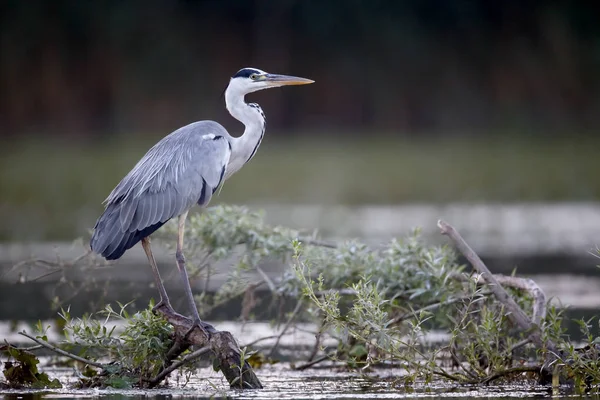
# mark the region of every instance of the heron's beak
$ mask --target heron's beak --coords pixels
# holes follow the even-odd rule
[[[302,85],[314,83],[314,81],[309,79],[293,76],[282,75],[274,74],[265,74],[265,81],[275,86],[292,85]]]

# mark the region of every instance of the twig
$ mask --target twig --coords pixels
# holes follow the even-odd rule
[[[92,253],[91,249],[86,249],[86,251],[82,254],[77,257],[69,263],[65,264],[68,266],[74,266],[80,261],[91,255]]]
[[[67,268],[75,266],[78,262],[87,257],[91,255],[91,250],[86,250],[84,253],[78,256],[70,262],[62,262],[57,254],[57,261],[50,261],[43,259],[37,258],[33,258],[16,263],[9,269],[0,275],[0,278],[2,278],[6,275],[10,274],[24,266],[38,266],[44,268],[55,268],[55,270],[41,276],[27,281],[28,282],[34,281],[54,273],[59,272]]]
[[[440,219],[437,226],[441,229],[441,233],[447,235],[454,243],[457,248],[471,264],[476,271],[480,273],[487,283],[494,296],[505,306],[508,312],[508,317],[518,326],[524,331],[528,333],[531,339],[537,346],[542,347],[546,346],[551,352],[556,352],[557,346],[549,340],[544,343],[541,337],[539,329],[532,322],[520,307],[502,286],[476,253],[470,247],[461,236],[455,228]]]
[[[336,350],[326,354],[314,360],[301,365],[292,369],[296,370],[301,371],[309,368],[332,357],[336,354]]]
[[[315,295],[318,296],[324,296],[328,294],[335,293],[339,294],[340,295],[346,295],[353,296],[357,294],[356,290],[348,288],[345,288],[341,289],[329,289],[321,291],[315,291]]]
[[[319,350],[322,336],[322,330],[324,323],[322,319],[320,325],[319,330],[315,335],[315,342],[312,350],[308,358],[308,362],[312,361],[316,356]]]
[[[187,355],[180,360],[175,362],[168,367],[162,371],[155,377],[149,381],[149,387],[153,387],[160,382],[169,374],[176,369],[189,362],[204,355],[212,350],[210,346],[205,346]]]
[[[279,335],[269,335],[271,336],[262,337],[255,340],[249,343],[243,345],[240,347],[251,347],[257,344],[258,343],[266,340],[275,339],[279,337]]]
[[[297,303],[295,308],[289,318],[286,324],[278,336],[276,341],[269,353],[269,358],[270,356],[271,358],[275,351],[278,347],[281,339],[289,328],[292,322],[298,314],[300,310],[303,303],[302,297]]]
[[[391,320],[390,323],[395,324],[413,318],[417,314],[424,311],[429,311],[434,310],[442,306],[454,304],[454,303],[469,299],[470,296],[461,297],[452,299],[442,302],[436,302],[418,309],[410,312],[411,313],[406,313]],[[486,292],[481,294],[485,296],[490,295],[490,292]]]
[[[265,282],[266,282],[271,292],[276,292],[277,290],[275,285],[273,282],[265,272],[258,265],[255,267],[257,272],[260,274],[264,281]]]
[[[45,347],[44,346],[40,345],[39,345],[28,347],[20,347],[13,345],[10,343],[5,339],[4,340],[5,345],[1,346],[0,345],[0,350],[1,350],[8,347],[9,348],[13,348],[18,350],[31,352],[32,351],[38,350]]]
[[[43,274],[35,278],[30,279],[28,282],[35,282],[39,280],[47,277],[54,274],[61,272],[61,270],[59,269],[55,269],[57,270],[50,271]]]
[[[42,348],[44,348],[45,347],[41,345],[38,345],[34,346],[22,348],[19,348],[19,350],[29,351],[33,351],[38,350]]]
[[[313,239],[304,238],[299,240],[304,243],[309,245],[334,249],[338,248],[338,246],[336,243]]]
[[[464,377],[463,381],[468,379],[467,375],[458,372],[454,375],[448,373],[442,369],[438,369],[436,370],[432,370],[431,372],[432,374],[444,377],[452,381],[461,381],[460,376]]]
[[[459,359],[454,350],[454,346],[450,346],[449,348],[449,352],[453,361],[454,361],[457,366],[464,370],[467,375],[472,379],[477,378],[477,376],[475,373],[468,369],[464,366],[463,362]]]
[[[530,343],[532,341],[528,338],[525,339],[520,341],[513,345],[510,350],[511,353],[520,348]]]
[[[73,354],[65,351],[42,340],[34,337],[28,334],[24,331],[18,333],[32,340],[40,345],[49,349],[57,353],[75,360],[92,366],[103,369],[106,367],[104,364],[92,361]]]

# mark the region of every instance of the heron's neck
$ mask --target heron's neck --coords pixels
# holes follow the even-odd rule
[[[227,178],[237,171],[254,156],[261,142],[265,132],[266,124],[266,119],[260,107],[256,104],[247,104],[244,100],[244,96],[238,93],[232,93],[228,90],[225,95],[226,99],[226,106],[231,115],[245,125],[244,133],[240,136],[231,138],[231,143],[232,147],[230,159],[226,174]]]

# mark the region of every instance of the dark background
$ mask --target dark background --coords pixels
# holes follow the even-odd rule
[[[179,127],[200,119],[217,119],[236,137],[244,131],[226,112],[222,94],[231,75],[247,65],[271,72],[303,76],[317,81],[314,85],[268,90],[250,95],[248,100],[260,103],[268,118],[267,134],[256,157],[227,183],[212,203],[225,202],[262,207],[269,204],[364,205],[397,205],[406,204],[596,202],[600,195],[600,163],[598,159],[600,116],[600,7],[593,1],[458,1],[444,0],[386,1],[264,0],[164,1],[0,0],[0,241],[63,240],[88,235],[102,209],[102,201],[154,142]]]
[[[391,134],[489,132],[509,129],[528,134],[594,130],[600,123],[600,7],[584,1],[459,1],[437,0],[405,1],[240,0],[206,1],[86,1],[3,0],[0,4],[0,131],[3,136],[24,134],[101,135],[116,133],[140,134],[148,130],[166,132],[196,119],[226,119],[221,93],[231,75],[244,66],[254,66],[271,72],[295,74],[312,78],[318,83],[308,90],[255,95],[282,136],[293,131],[351,131],[355,134],[374,129]]]

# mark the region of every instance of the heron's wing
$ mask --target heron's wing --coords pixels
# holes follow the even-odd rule
[[[221,125],[211,121],[202,121],[183,127],[164,138],[149,151],[115,189],[107,200],[107,209],[110,204],[120,204],[119,219],[121,232],[130,232],[139,231],[158,223],[162,223],[182,213],[197,203],[203,206],[208,204],[212,195],[222,182],[231,151],[227,133]]]

